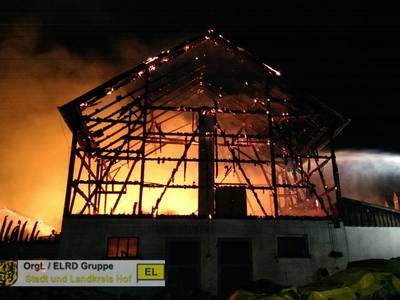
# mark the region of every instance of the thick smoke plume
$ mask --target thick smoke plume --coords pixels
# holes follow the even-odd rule
[[[117,74],[135,65],[148,52],[145,47],[134,41],[116,43],[113,52],[107,57],[94,54],[76,55],[61,47],[54,46],[45,51],[40,51],[39,24],[33,26],[34,21],[19,22],[11,26],[6,37],[0,40],[0,134],[1,138],[0,149],[0,208],[5,207],[19,211],[24,214],[45,221],[59,230],[64,200],[70,145],[70,133],[60,116],[57,107],[64,104]]]
[[[342,195],[348,197],[365,201],[381,205],[385,205],[385,197],[391,197],[394,192],[400,192],[400,155],[375,151],[337,151],[337,159],[340,176]]]

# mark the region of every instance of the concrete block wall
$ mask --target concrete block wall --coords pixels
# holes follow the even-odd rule
[[[363,260],[367,259],[378,258],[389,259],[393,257],[400,257],[400,227],[345,227],[345,228],[348,247],[348,251],[349,261]]]
[[[139,238],[139,259],[165,259],[166,243],[172,239],[194,239],[200,242],[200,257],[201,288],[214,294],[218,293],[218,240],[226,238],[243,238],[251,241],[252,255],[252,279],[271,279],[279,283],[291,285],[301,285],[317,279],[317,270],[324,267],[331,273],[344,269],[349,261],[377,258],[387,259],[400,256],[400,227],[352,227],[341,224],[340,228],[334,228],[332,222],[325,220],[272,220],[250,219],[213,219],[167,218],[163,219],[137,218],[126,216],[107,217],[99,216],[73,216],[64,219],[61,239],[59,243],[45,244],[3,244],[0,248],[0,259],[106,259],[107,237],[135,236]],[[310,256],[306,258],[277,258],[277,236],[302,235],[307,235]],[[343,253],[341,258],[332,258],[329,254],[332,250]]]
[[[311,220],[269,220],[247,219],[240,220],[226,219],[190,219],[182,218],[160,219],[132,218],[128,217],[114,218],[107,218],[87,216],[64,218],[63,231],[59,255],[64,259],[104,259],[106,255],[106,245],[107,237],[120,236],[135,236],[139,238],[139,259],[164,259],[166,240],[177,238],[183,239],[190,238],[200,240],[201,262],[201,288],[217,295],[218,269],[218,240],[224,238],[246,238],[251,240],[252,250],[252,269],[253,279],[270,279],[280,283],[293,285],[304,284],[316,279],[318,268],[327,268],[330,273],[345,268],[347,261],[347,256],[335,259],[329,256],[330,251],[335,250],[346,254],[347,252],[343,228],[333,228],[331,221]],[[276,237],[280,235],[306,235],[308,239],[310,257],[304,258],[278,258]]]

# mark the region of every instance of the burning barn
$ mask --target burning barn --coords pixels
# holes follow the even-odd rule
[[[395,210],[381,208],[342,198],[332,139],[348,124],[345,118],[311,96],[294,89],[282,79],[279,72],[211,30],[206,34],[164,51],[59,108],[62,116],[73,134],[61,237],[57,257],[65,259],[103,259],[108,258],[165,259],[167,264],[167,286],[198,288],[223,296],[247,281],[268,278],[287,284],[300,284],[312,281],[322,267],[330,272],[344,268],[349,260],[395,256],[397,228],[379,228],[399,226],[399,216]],[[374,234],[391,249],[375,245],[368,240]],[[361,248],[368,246],[368,252],[362,253]]]
[[[318,255],[308,242],[323,244],[323,257],[336,247],[329,244],[330,221],[315,222],[316,217],[328,220],[337,215],[337,200],[341,195],[332,140],[346,124],[346,119],[310,96],[296,92],[285,83],[278,71],[259,61],[245,50],[235,46],[221,35],[210,31],[204,35],[165,51],[61,107],[60,111],[73,134],[63,225],[62,257],[73,258],[135,257],[148,259],[165,258],[169,266],[168,281],[170,285],[200,287],[213,292],[226,292],[229,288],[254,277],[270,277],[274,274],[291,281],[308,280],[313,266],[309,260],[295,261],[304,270],[302,274],[289,271],[293,262],[279,261],[278,256],[305,257]],[[311,234],[314,230],[326,232],[326,240]],[[311,217],[307,221],[289,217]],[[336,263],[327,259],[328,268]],[[329,145],[331,150],[322,152]]]
[[[346,124],[345,118],[309,96],[296,92],[281,79],[279,71],[259,61],[242,48],[235,46],[222,36],[210,31],[207,35],[195,38],[148,60],[61,107],[60,111],[73,134],[73,138],[64,215],[117,215],[126,214],[139,216],[192,215],[201,218],[258,216],[262,217],[295,216],[330,216],[336,214],[336,199],[341,197],[333,147],[327,152],[320,153]],[[330,167],[329,176],[322,169]]]

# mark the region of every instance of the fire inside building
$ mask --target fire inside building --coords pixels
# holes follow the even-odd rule
[[[347,119],[306,93],[294,89],[282,78],[280,73],[211,29],[205,34],[165,51],[58,108],[73,134],[61,235],[60,239],[44,245],[39,243],[23,244],[3,243],[2,257],[78,259],[166,259],[166,285],[170,287],[201,289],[223,298],[249,280],[271,279],[284,284],[303,284],[313,280],[321,269],[332,273],[343,269],[349,261],[371,258],[388,258],[399,255],[400,215],[394,208],[385,208],[341,197],[339,175],[332,141],[348,123]]]

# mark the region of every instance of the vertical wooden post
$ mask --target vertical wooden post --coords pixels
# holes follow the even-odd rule
[[[203,110],[205,111],[199,111],[198,116],[199,139],[198,148],[198,155],[199,159],[198,168],[198,180],[199,184],[198,197],[198,217],[208,217],[214,215],[215,205],[215,193],[214,188],[215,184],[214,161],[214,153],[215,147],[214,143],[215,135],[215,117],[210,112]]]
[[[99,214],[100,205],[101,193],[100,194],[101,187],[100,178],[102,177],[101,168],[101,162],[99,158],[96,162],[96,180],[95,178],[96,183],[95,187],[96,191],[94,205],[94,214]]]
[[[337,165],[334,147],[333,138],[333,133],[330,133],[330,146],[331,156],[332,168],[333,176],[336,192],[336,197],[337,215],[341,214],[340,213],[340,209],[341,191],[339,173]]]
[[[266,82],[266,86],[267,108],[267,115],[268,123],[270,150],[271,170],[272,188],[274,207],[274,213],[275,217],[279,217],[279,208],[277,190],[276,167],[275,155],[274,142],[273,126],[272,117],[272,110],[270,96],[270,89],[268,79],[267,77]]]
[[[72,188],[74,171],[75,160],[77,143],[77,137],[75,133],[74,132],[72,136],[71,149],[69,163],[68,177],[67,180],[66,193],[64,207],[63,215],[65,216],[70,215],[71,212],[73,208],[70,205]]]
[[[148,66],[147,65],[145,72],[145,89],[143,106],[142,110],[143,110],[142,138],[141,153],[141,159],[140,180],[139,193],[138,210],[138,214],[142,216],[142,210],[143,194],[145,174],[145,151],[146,139],[147,131],[146,133],[147,121],[147,111],[149,92],[149,77],[150,75]]]

